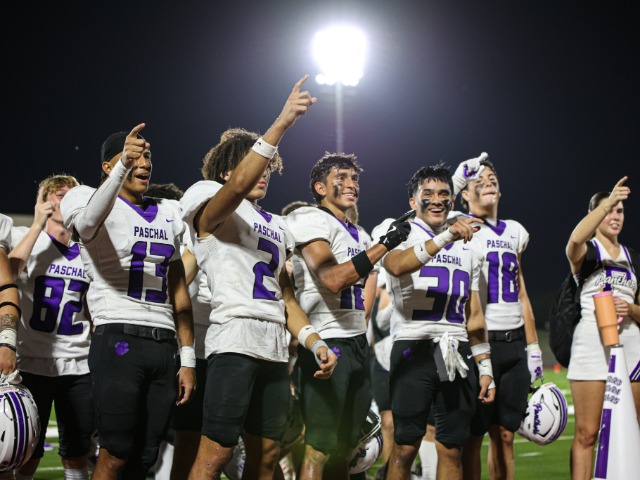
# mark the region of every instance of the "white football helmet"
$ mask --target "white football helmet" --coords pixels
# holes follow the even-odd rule
[[[566,398],[554,383],[548,382],[539,387],[535,388],[528,402],[526,413],[519,429],[518,433],[527,439],[539,445],[546,445],[556,440],[563,432],[566,426],[568,415]]]
[[[369,469],[377,460],[382,450],[383,441],[381,431],[381,419],[374,411],[370,410],[368,414],[364,425],[362,429],[362,436],[358,445],[352,450],[351,459],[349,463],[349,474],[355,474],[360,473]]]
[[[37,408],[32,396],[28,389],[21,385],[0,384],[0,472],[11,471],[17,469],[29,460],[37,444],[40,433],[40,423]]]

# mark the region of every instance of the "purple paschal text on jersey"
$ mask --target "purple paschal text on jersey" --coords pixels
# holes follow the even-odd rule
[[[117,355],[122,356],[126,354],[129,350],[129,346],[127,342],[123,341],[122,341],[115,344],[115,351]]]
[[[338,359],[339,359],[341,355],[340,350],[338,347],[332,347],[331,349],[334,353]]]

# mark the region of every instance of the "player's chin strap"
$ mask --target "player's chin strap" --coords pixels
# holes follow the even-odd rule
[[[0,373],[0,385],[4,385],[9,384],[16,385],[22,383],[22,378],[20,374],[18,368],[9,374]]]

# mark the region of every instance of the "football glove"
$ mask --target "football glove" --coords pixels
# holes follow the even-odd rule
[[[480,162],[488,158],[488,154],[484,151],[480,156],[462,162],[456,169],[452,177],[454,188],[454,195],[457,195],[460,191],[464,189],[468,182],[477,178],[485,167],[479,164]]]
[[[528,367],[531,377],[531,381],[532,385],[537,379],[543,380],[543,363],[541,350],[537,342],[534,342],[526,346]]]
[[[381,244],[389,251],[393,249],[406,240],[411,230],[411,227],[408,221],[417,213],[413,210],[410,210],[390,224],[386,233],[380,237],[379,242]]]

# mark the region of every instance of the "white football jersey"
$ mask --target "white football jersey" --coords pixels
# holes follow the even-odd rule
[[[466,327],[465,306],[472,289],[477,291],[482,265],[482,258],[471,245],[472,241],[468,243],[457,241],[446,246],[425,265],[415,272],[399,277],[388,275],[393,301],[393,311],[391,319],[391,334],[395,340],[433,339],[447,332],[462,341],[468,341]],[[411,222],[411,232],[407,240],[396,248],[405,250],[436,236],[430,227],[417,217]]]
[[[207,332],[205,348],[206,357],[213,353],[234,352],[272,361],[288,361],[285,310],[278,278],[293,247],[293,243],[282,218],[268,213],[247,200],[243,200],[234,213],[218,226],[214,234],[208,237],[198,238],[193,231],[194,251],[199,267],[205,274],[212,297],[211,304],[210,326]],[[192,231],[194,217],[203,205],[223,187],[220,183],[211,181],[200,181],[188,189],[181,201],[184,219]]]
[[[89,287],[89,280],[86,274],[80,253],[80,244],[63,245],[45,232],[41,232],[24,269],[16,281],[20,292],[20,304],[22,315],[19,327],[17,352],[18,368],[23,371],[44,376],[79,375],[88,373],[88,354],[90,342],[90,325],[85,315],[84,306],[84,297]],[[13,249],[29,230],[25,227],[15,227],[12,232]]]
[[[167,272],[170,261],[180,260],[180,247],[184,226],[176,208],[162,200],[146,198],[142,206],[136,206],[118,196],[112,209],[93,239],[82,243],[82,256],[92,281],[87,297],[88,303],[94,324],[98,326],[109,323],[126,323],[175,330],[172,307],[167,290]],[[81,186],[71,189],[60,204],[66,227],[72,229],[75,216],[84,209],[95,189],[87,186]]]
[[[210,324],[211,304],[212,298],[206,276],[202,270],[199,270],[194,279],[189,285],[189,293],[191,300],[194,324],[195,350],[196,358],[201,359],[206,359],[205,352],[205,340],[207,331]],[[194,249],[193,242],[191,235],[191,230],[187,227],[184,237],[184,243],[193,254]]]
[[[323,338],[347,338],[366,333],[367,329],[364,308],[364,280],[360,279],[355,285],[344,289],[338,294],[331,293],[309,270],[298,248],[296,248],[292,261],[298,302],[308,316],[311,323]],[[345,263],[356,255],[372,247],[372,240],[362,227],[343,222],[327,211],[316,207],[302,207],[287,215],[286,222],[295,240],[296,247],[303,246],[311,241],[320,240],[327,241],[338,264]]]
[[[0,214],[0,248],[4,248],[9,253],[11,246],[11,230],[13,223],[12,219],[6,215]]]
[[[529,234],[521,224],[513,220],[495,220],[485,219],[479,231],[474,234],[474,239],[479,240],[474,245],[480,248],[480,253],[484,259],[479,291],[488,330],[512,330],[524,326],[524,319],[519,298],[518,276],[519,272],[519,259],[528,244]]]

